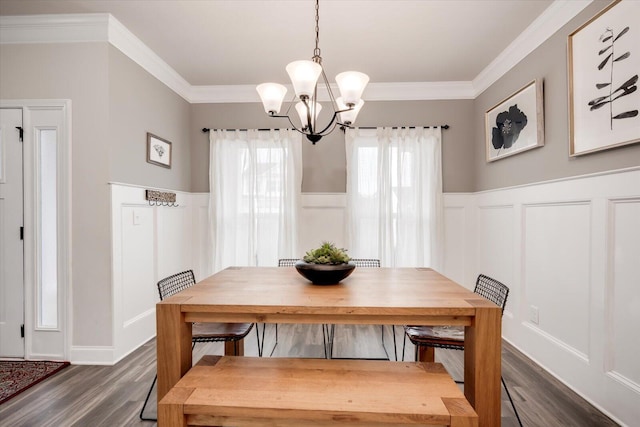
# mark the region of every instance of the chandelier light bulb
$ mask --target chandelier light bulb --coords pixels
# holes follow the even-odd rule
[[[364,100],[360,99],[356,105],[350,110],[347,109],[350,107],[345,104],[342,97],[335,99],[339,110],[349,110],[338,113],[339,122],[346,125],[350,125],[354,123],[360,110],[364,104]]]
[[[266,113],[271,114],[278,114],[280,111],[282,103],[288,89],[283,85],[276,83],[264,83],[257,86],[256,89],[262,101]]]
[[[340,73],[336,77],[336,81],[345,105],[351,104],[356,105],[361,98],[364,90],[369,81],[369,77],[363,73],[355,71],[348,71]]]
[[[307,105],[301,101],[295,104],[295,108],[298,114],[303,128],[309,128],[309,123],[307,113]],[[308,104],[310,111],[310,116],[312,121],[315,122],[322,108],[321,104],[317,102],[309,102]]]
[[[322,68],[319,64],[309,60],[300,60],[289,63],[286,67],[286,70],[292,82],[295,92],[298,97],[306,96],[310,98],[313,96],[318,79],[322,72]]]

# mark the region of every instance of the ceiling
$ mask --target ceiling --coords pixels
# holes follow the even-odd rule
[[[484,69],[554,1],[546,0],[320,0],[320,45],[325,69],[331,81],[340,71],[355,70],[366,72],[374,83],[409,82],[442,82],[471,81]],[[311,59],[314,46],[314,2],[310,0],[182,0],[178,1],[166,0],[0,0],[0,15],[66,14],[71,13],[110,13],[192,85],[254,85],[265,81],[288,82],[285,65],[296,59]]]

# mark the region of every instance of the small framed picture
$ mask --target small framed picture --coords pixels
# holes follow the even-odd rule
[[[147,133],[147,162],[150,163],[167,168],[171,168],[172,150],[172,144],[171,142],[150,133]]]
[[[486,161],[491,162],[544,145],[543,85],[542,80],[536,79],[525,86],[486,112],[485,117],[486,151]]]
[[[577,156],[624,145],[640,142],[640,91],[637,90],[640,67],[640,1],[617,0],[613,2],[591,19],[568,36],[569,82],[570,156]]]

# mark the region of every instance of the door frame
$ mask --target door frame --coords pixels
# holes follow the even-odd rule
[[[71,226],[71,168],[72,162],[71,151],[71,100],[53,99],[55,100],[0,100],[0,107],[23,109],[23,144],[24,240],[24,287],[25,359],[44,359],[69,360],[70,350],[70,339],[72,335],[71,254],[72,231]],[[38,250],[40,243],[40,237],[36,231],[40,221],[38,191],[36,181],[37,165],[35,145],[35,129],[52,127],[38,123],[37,113],[44,110],[56,110],[61,112],[61,121],[57,136],[57,253],[58,283],[58,327],[54,329],[38,328],[37,317],[37,285],[40,272]],[[62,347],[49,344],[47,339],[42,339],[51,331],[61,333]]]

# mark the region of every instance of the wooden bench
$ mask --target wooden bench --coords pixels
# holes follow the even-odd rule
[[[346,425],[351,426],[439,426],[472,427],[478,425],[477,415],[442,365],[437,363],[395,362],[386,361],[264,358],[204,356],[169,392],[158,404],[159,427],[188,426],[234,426],[238,427],[273,426],[293,427]]]

